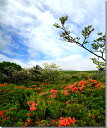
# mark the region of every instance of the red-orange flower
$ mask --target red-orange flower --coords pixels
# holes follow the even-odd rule
[[[27,123],[30,123],[32,121],[30,119],[26,119]]]
[[[29,113],[27,113],[27,116],[30,117],[32,115]]]
[[[31,106],[30,109],[30,111],[35,111],[37,108],[35,106]]]
[[[93,115],[90,117],[95,118],[95,116]]]
[[[64,93],[64,95],[68,96],[68,94],[69,94],[67,90],[65,90]]]
[[[58,127],[62,127],[69,126],[72,124],[75,124],[76,122],[75,118],[73,117],[74,118],[67,117],[69,118],[63,118],[61,117],[59,121],[59,123]]]
[[[41,95],[41,96],[47,94],[49,92],[46,92],[38,94]]]
[[[73,93],[74,92],[78,91],[78,89],[79,88],[75,87],[71,89]]]
[[[59,90],[52,90],[51,88],[50,92],[53,93],[55,93]]]
[[[4,110],[0,111],[0,117],[3,117],[4,115]]]
[[[22,86],[17,87],[15,88],[19,88],[24,89],[26,87]]]
[[[68,100],[67,102],[66,100],[66,104],[69,104]]]

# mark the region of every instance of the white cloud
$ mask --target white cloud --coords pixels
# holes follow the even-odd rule
[[[5,5],[0,7],[0,12],[1,18],[0,23],[4,29],[5,27],[7,32],[12,32],[18,35],[26,38],[27,40],[23,41],[24,45],[26,45],[28,48],[29,57],[28,58],[29,62],[26,64],[20,60],[14,59],[14,61],[16,61],[22,65],[32,65],[36,64],[34,60],[34,58],[40,58],[42,54],[44,55],[44,59],[49,60],[50,57],[51,59],[49,62],[52,60],[59,64],[64,68],[66,69],[66,64],[70,65],[67,67],[71,68],[70,64],[72,63],[72,68],[76,69],[76,65],[79,70],[84,68],[84,70],[87,69],[94,69],[93,65],[88,58],[85,58],[81,55],[77,55],[83,53],[87,54],[84,50],[69,43],[63,42],[59,40],[58,32],[56,28],[52,25],[56,22],[58,22],[59,17],[64,15],[68,15],[70,18],[68,25],[71,30],[74,33],[71,35],[75,36],[76,34],[80,34],[80,30],[79,30],[78,25],[80,26],[80,29],[83,27],[90,24],[94,25],[94,27],[98,29],[96,30],[102,30],[103,32],[104,25],[100,24],[105,20],[103,19],[104,15],[103,2],[96,0],[90,1],[92,0],[81,0],[75,0],[43,0],[6,0]],[[8,53],[12,54],[11,48],[7,45],[9,41],[11,39],[8,34],[7,36],[7,41],[6,39],[5,41],[3,36],[0,37],[1,39],[1,44],[7,53],[8,50]],[[84,62],[84,67],[82,62]],[[100,10],[99,12],[99,8],[100,6]],[[40,64],[42,61],[41,59]],[[81,66],[78,65],[80,64]]]
[[[59,65],[61,69],[66,70],[75,70],[82,71],[93,70],[97,70],[96,67],[95,63],[94,65],[93,63],[88,57],[86,58],[83,57],[79,54],[74,54],[72,55],[71,55],[67,57],[65,57],[61,59],[60,58],[58,59],[52,60],[42,61],[44,60],[39,61],[35,61],[31,60],[27,62],[26,63],[17,59],[13,59],[12,62],[14,62],[20,65],[24,68],[30,68],[34,66],[39,65],[42,67],[44,66],[41,64],[46,63],[50,63],[48,64],[55,63],[58,67]],[[5,58],[5,61],[10,61],[10,58],[5,56],[1,54],[0,55],[0,60],[4,60]]]

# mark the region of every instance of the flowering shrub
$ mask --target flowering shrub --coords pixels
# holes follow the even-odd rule
[[[0,105],[1,103],[0,112],[0,126],[4,126],[4,127],[8,126],[12,127],[21,126],[25,127],[28,126],[43,126],[48,127],[48,126],[52,127],[56,127],[81,126],[81,127],[86,126],[105,126],[105,96],[104,91],[105,93],[105,88],[104,84],[99,81],[91,79],[86,79],[88,80],[82,80],[77,82],[67,83],[63,85],[59,84],[59,85],[37,82],[39,83],[33,82],[26,87],[23,83],[23,85],[18,85],[3,83],[5,84],[0,84]]]
[[[67,118],[63,118],[61,117],[59,121],[59,123],[58,127],[64,127],[72,125],[70,124],[75,124],[76,122],[75,118],[73,117],[74,118],[69,117]]]

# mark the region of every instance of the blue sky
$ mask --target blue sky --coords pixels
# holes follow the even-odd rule
[[[57,64],[61,68],[65,70],[96,70],[96,65],[94,65],[90,59],[90,57],[95,57],[87,52],[74,44],[71,44],[61,40],[58,34],[61,32],[52,25],[56,22],[59,22],[59,17],[67,15],[70,16],[65,26],[71,30],[71,35],[75,37],[81,37],[81,31],[85,26],[92,25],[95,29],[95,33],[94,31],[90,38],[90,43],[97,37],[96,33],[101,32],[105,33],[105,0],[2,0],[0,2],[0,18],[1,16],[0,25],[0,61],[6,61],[15,62],[19,64],[23,67],[28,68],[32,67],[38,64],[42,67],[42,63],[53,63]]]

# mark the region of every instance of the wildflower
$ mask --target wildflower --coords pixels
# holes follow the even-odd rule
[[[30,123],[32,121],[30,119],[26,119],[27,123]]]
[[[64,95],[68,96],[69,92],[68,94],[68,91],[65,90],[64,93]]]
[[[81,90],[85,87],[78,87],[79,90]]]
[[[0,84],[0,86],[4,86],[9,85],[7,83],[4,83]]]
[[[37,87],[37,85],[31,85],[31,87]]]
[[[0,90],[1,93],[3,90]]]
[[[50,92],[53,93],[55,93],[59,90],[52,90],[51,88]]]
[[[93,116],[92,114],[91,118],[95,118],[94,114]]]
[[[66,104],[69,104],[68,100],[67,102],[66,100]]]
[[[57,126],[61,127],[65,126],[63,127],[68,126],[72,125],[70,124],[75,124],[76,122],[75,118],[73,117],[74,118],[67,117],[69,118],[63,118],[61,117],[59,121],[59,125]]]
[[[79,88],[75,87],[71,89],[73,93],[74,92],[78,91],[78,89]]]
[[[29,113],[27,113],[27,116],[30,117],[32,115]]]
[[[24,89],[26,87],[22,86],[19,86],[21,87],[15,87],[18,88]]]
[[[30,109],[30,111],[35,111],[37,108],[35,106],[31,106]]]
[[[87,82],[84,81],[80,81],[78,84],[78,86],[85,86],[83,85]]]
[[[42,96],[43,95],[48,93],[49,92],[45,92],[40,94],[38,94]]]
[[[3,117],[4,115],[4,110],[0,111],[0,117]]]
[[[48,85],[46,83],[42,83],[39,85]]]

